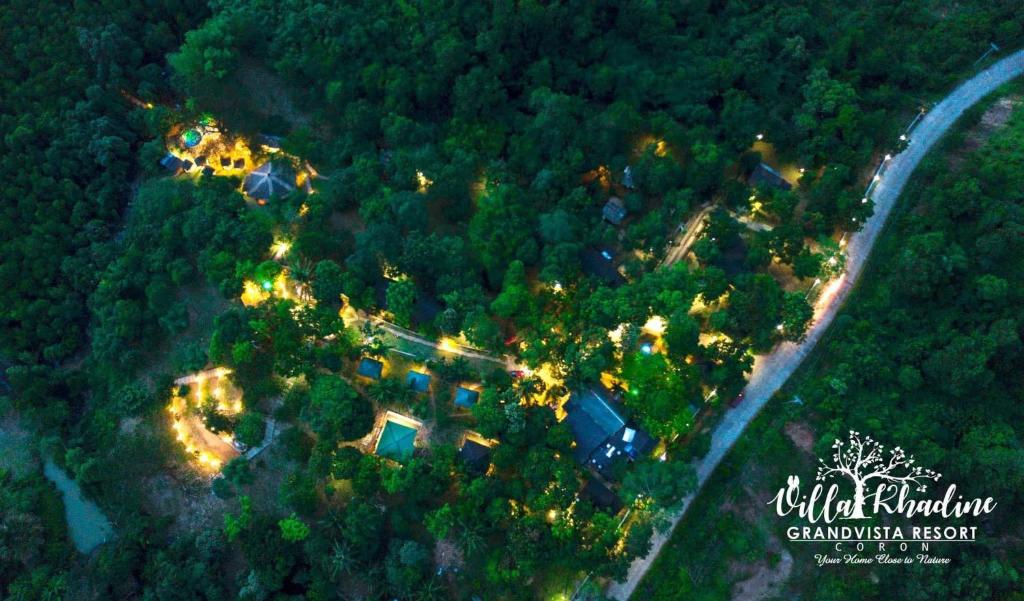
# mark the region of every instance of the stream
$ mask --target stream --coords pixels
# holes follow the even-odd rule
[[[113,526],[97,505],[84,497],[78,483],[70,478],[51,460],[46,459],[44,467],[44,474],[62,493],[69,532],[76,549],[82,553],[88,553],[111,538],[113,534]]]

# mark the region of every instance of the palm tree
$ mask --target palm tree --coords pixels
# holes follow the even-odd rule
[[[396,404],[404,406],[411,402],[413,396],[413,391],[401,381],[393,378],[385,378],[374,383],[368,386],[367,390],[367,394],[373,401],[379,405]]]
[[[337,581],[344,575],[351,574],[355,565],[355,561],[348,543],[344,541],[334,541],[331,555],[326,560],[327,566],[332,580]]]
[[[312,290],[311,285],[313,277],[314,267],[311,261],[305,258],[293,255],[287,267],[289,275],[297,284],[296,287],[301,298],[306,301],[310,300],[312,295]]]

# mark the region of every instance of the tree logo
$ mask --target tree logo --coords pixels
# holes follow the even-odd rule
[[[816,480],[821,482],[841,476],[849,478],[854,486],[854,497],[851,511],[844,519],[866,519],[870,516],[864,514],[864,508],[867,501],[865,491],[872,481],[908,486],[919,492],[925,492],[928,487],[928,481],[938,482],[942,475],[933,470],[914,465],[915,459],[898,446],[887,451],[883,445],[869,436],[862,438],[859,432],[850,430],[848,443],[836,438],[832,446],[833,452],[830,464],[819,458],[819,464]]]
[[[942,477],[937,471],[916,465],[916,459],[899,446],[889,447],[852,429],[846,439],[836,439],[832,445],[830,460],[819,459],[814,484],[810,490],[802,489],[800,477],[792,475],[769,503],[775,505],[778,517],[798,518],[795,524],[787,526],[787,538],[796,541],[826,541],[836,544],[836,551],[845,543],[855,543],[861,548],[864,543],[875,542],[882,550],[886,544],[895,543],[901,550],[909,543],[917,542],[926,547],[930,542],[975,540],[978,526],[966,526],[964,520],[958,520],[958,525],[942,524],[942,520],[975,517],[992,512],[997,505],[992,498],[967,498],[958,492],[956,484],[948,484],[941,498],[926,498],[932,484],[939,482]],[[865,524],[864,520],[887,514],[903,518],[898,520],[885,520],[882,525]],[[927,526],[912,523],[916,518],[929,518]]]

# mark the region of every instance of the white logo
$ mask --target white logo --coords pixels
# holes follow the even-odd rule
[[[898,446],[888,451],[888,456],[886,460],[884,446],[868,436],[862,441],[858,432],[850,431],[848,446],[838,439],[833,444],[834,453],[832,457],[833,465],[826,464],[821,458],[816,480],[823,481],[842,475],[852,480],[855,488],[852,510],[847,519],[866,519],[863,510],[866,502],[865,489],[868,483],[873,480],[890,483],[912,486],[919,492],[926,492],[928,479],[936,482],[942,477],[939,473],[913,465],[915,461],[913,456],[909,456]]]
[[[939,482],[942,476],[936,471],[916,465],[914,457],[898,446],[889,448],[870,437],[851,430],[846,441],[837,439],[832,446],[831,461],[819,460],[815,483],[810,491],[802,490],[800,478],[792,474],[771,501],[779,517],[794,516],[800,518],[807,525],[787,527],[787,537],[790,541],[835,543],[835,551],[843,551],[842,543],[855,543],[858,551],[864,550],[864,543],[877,543],[879,551],[885,551],[885,543],[894,543],[905,552],[908,543],[921,543],[924,551],[931,542],[968,542],[976,539],[977,526],[862,526],[859,521],[886,514],[901,516],[907,520],[916,517],[948,518],[975,517],[992,512],[997,505],[991,497],[967,499],[957,492],[956,484],[949,484],[940,498],[922,498],[931,484]],[[819,565],[841,561],[818,555]],[[881,563],[897,563],[887,555],[875,557]],[[918,556],[923,563],[938,563],[927,556]],[[846,556],[847,564],[852,556]]]

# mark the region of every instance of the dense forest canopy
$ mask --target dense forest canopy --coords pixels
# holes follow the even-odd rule
[[[111,516],[119,535],[88,558],[75,557],[54,515],[53,492],[37,474],[0,472],[3,524],[29,524],[3,545],[27,551],[0,557],[0,593],[21,599],[72,594],[81,598],[528,598],[599,594],[600,583],[620,577],[695,480],[689,459],[702,454],[724,401],[739,393],[756,354],[804,335],[819,285],[842,272],[842,240],[872,213],[862,187],[910,117],[968,72],[993,42],[1011,48],[1022,37],[1016,2],[883,2],[855,7],[833,2],[410,2],[331,5],[300,0],[84,2],[13,4],[3,9],[0,110],[5,185],[0,206],[0,352],[6,412],[35,434],[40,455],[62,468]],[[969,335],[953,313],[933,340],[937,353],[911,348],[898,377],[907,391],[934,384],[958,399],[1013,361],[1013,277],[999,261],[1014,255],[999,186],[1013,186],[1012,173],[995,173],[956,194],[991,188],[983,232],[967,232],[959,248],[945,229],[916,232],[901,249],[906,304],[940,302],[957,279],[985,271],[966,287],[998,316],[985,335]],[[575,458],[581,440],[566,416],[566,398],[602,384],[611,388],[618,419],[650,434],[657,450],[599,473]],[[276,171],[287,192],[263,199],[247,181],[256,168]],[[242,393],[245,402],[225,403],[221,386],[203,387],[209,365]],[[205,135],[223,141],[224,156],[185,155]],[[197,431],[224,442],[221,457],[195,449]],[[467,439],[488,450],[483,470],[464,459]],[[867,388],[840,365],[834,390]],[[376,444],[388,427],[396,435],[392,457]],[[403,432],[421,441],[402,451]],[[471,410],[452,398],[469,393]]]
[[[819,569],[807,551],[788,544],[796,566],[791,582],[814,598],[1012,600],[1020,597],[1022,546],[1005,535],[1019,529],[1024,473],[1021,391],[1021,294],[1010,283],[1024,276],[1021,252],[1024,211],[1021,182],[1024,159],[1024,115],[1019,107],[1019,83],[1009,93],[1014,113],[1008,122],[975,152],[964,150],[982,143],[987,124],[977,124],[985,105],[966,118],[967,123],[920,167],[884,238],[880,241],[872,271],[833,326],[833,333],[810,370],[777,396],[707,490],[704,502],[695,506],[637,594],[663,600],[679,598],[680,590],[693,599],[719,599],[728,594],[734,580],[725,567],[780,550],[769,542],[788,524],[755,524],[720,506],[744,507],[778,485],[788,474],[813,472],[815,457],[826,455],[833,441],[854,429],[913,451],[916,461],[940,472],[944,483],[957,483],[958,494],[991,497],[999,508],[979,523],[964,519],[955,523],[979,527],[977,543],[932,545],[930,555],[951,557],[951,566],[916,565],[849,568],[853,573]],[[814,447],[801,449],[791,439],[797,425],[809,432]],[[687,545],[711,539],[707,557],[693,558]],[[798,406],[789,401],[797,395],[804,403]]]

